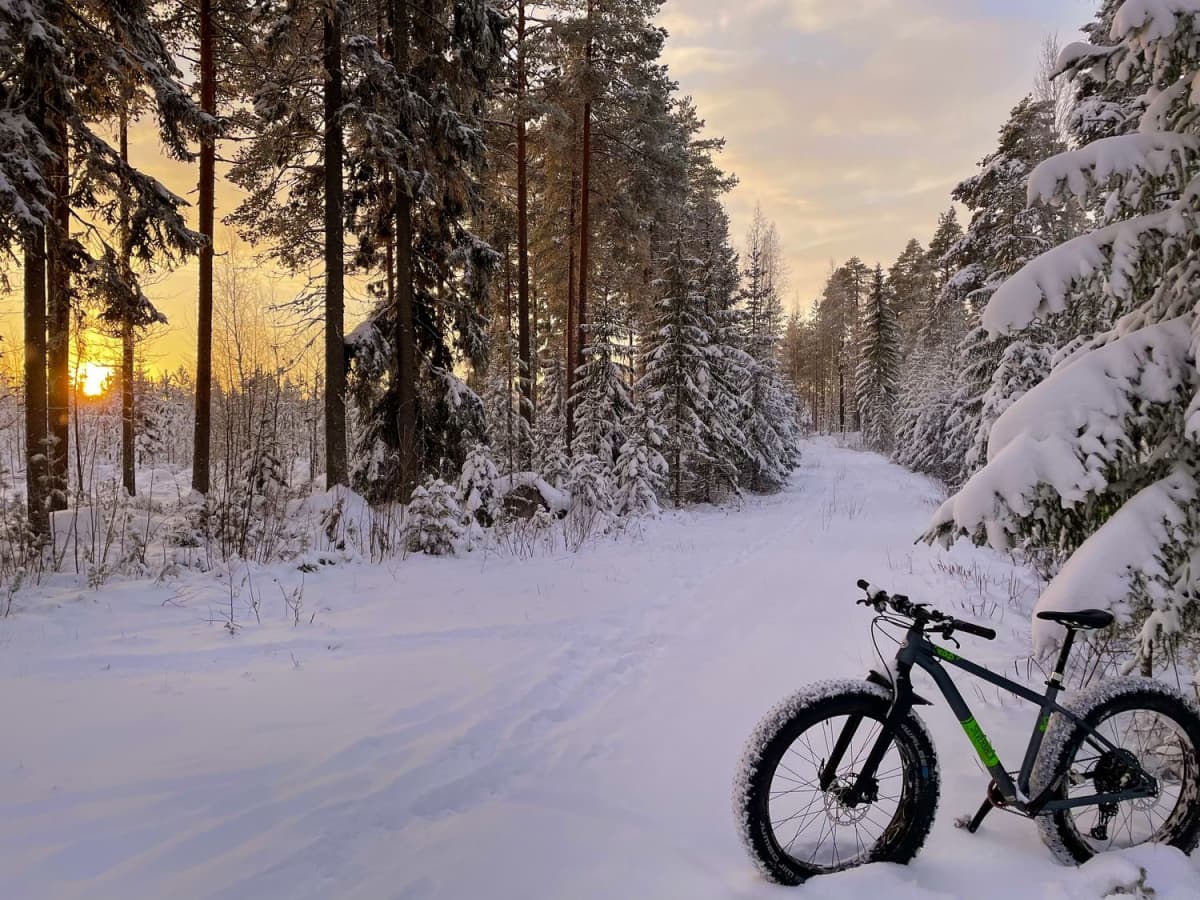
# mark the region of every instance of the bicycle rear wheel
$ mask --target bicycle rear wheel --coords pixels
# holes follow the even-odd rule
[[[1086,730],[1060,715],[1053,718],[1031,779],[1035,796],[1048,786],[1054,786],[1054,798],[1073,798],[1118,791],[1135,776],[1139,768],[1156,779],[1158,794],[1109,804],[1084,806],[1046,814],[1037,818],[1041,838],[1062,862],[1083,863],[1098,853],[1148,843],[1165,843],[1190,853],[1200,841],[1200,765],[1196,759],[1200,743],[1200,719],[1193,705],[1165,684],[1145,679],[1130,678],[1102,684],[1073,699],[1069,707],[1117,748],[1114,752],[1089,739]]]
[[[919,850],[933,823],[940,786],[934,748],[922,722],[911,713],[897,730],[878,769],[871,796],[851,806],[842,801],[882,729],[892,697],[886,690],[865,682],[845,681],[819,684],[788,699],[767,715],[749,740],[734,789],[734,808],[744,842],[763,875],[782,884],[797,884],[814,875],[834,872],[873,861],[909,862]],[[848,724],[855,726],[832,781],[822,790],[820,775]]]

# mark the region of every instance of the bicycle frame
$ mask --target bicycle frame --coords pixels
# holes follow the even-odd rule
[[[1006,808],[1031,816],[1072,808],[1152,796],[1157,793],[1157,781],[1142,769],[1140,783],[1119,791],[1072,798],[1050,799],[1057,785],[1050,785],[1035,798],[1028,797],[1030,779],[1051,713],[1061,714],[1087,731],[1088,740],[1112,752],[1120,749],[1056,699],[1062,688],[1062,676],[1074,634],[1070,630],[1044,695],[934,644],[926,637],[922,623],[911,627],[896,657],[892,702],[880,733],[844,801],[852,806],[869,794],[876,772],[892,740],[892,734],[909,713],[916,699],[911,686],[911,671],[914,665],[929,673],[970,740],[983,765],[991,775]],[[945,667],[945,662],[1041,708],[1015,782],[991,745]],[[848,720],[820,774],[820,787],[827,791],[863,717],[855,716]]]

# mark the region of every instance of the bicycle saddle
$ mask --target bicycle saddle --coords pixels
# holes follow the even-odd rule
[[[1106,627],[1112,624],[1114,620],[1114,615],[1108,611],[1096,609],[1087,609],[1074,611],[1042,611],[1037,613],[1037,618],[1059,623],[1069,628],[1082,629],[1097,629]]]

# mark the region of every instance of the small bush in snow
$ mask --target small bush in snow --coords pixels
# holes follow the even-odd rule
[[[406,546],[410,552],[421,552],[431,555],[453,555],[456,544],[462,534],[462,510],[456,499],[455,489],[438,478],[414,490],[407,509]]]
[[[464,463],[458,484],[456,498],[465,516],[485,526],[491,525],[498,517],[501,509],[501,498],[497,495],[496,484],[499,474],[491,453],[486,445],[477,442],[470,450]]]

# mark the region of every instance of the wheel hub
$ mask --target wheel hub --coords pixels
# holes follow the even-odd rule
[[[859,823],[865,818],[870,810],[870,804],[877,800],[878,790],[876,779],[868,779],[860,799],[852,803],[852,789],[858,778],[856,773],[850,773],[844,778],[837,778],[823,794],[823,800],[827,817],[838,825],[850,825]]]

